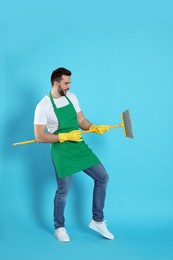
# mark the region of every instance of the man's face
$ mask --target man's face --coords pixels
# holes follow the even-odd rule
[[[57,87],[58,87],[57,89],[59,94],[62,96],[65,96],[66,95],[68,90],[70,89],[70,85],[71,81],[70,76],[62,75],[62,79],[61,79],[60,83],[58,83]]]

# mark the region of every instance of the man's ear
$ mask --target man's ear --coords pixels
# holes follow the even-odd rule
[[[55,81],[54,81],[53,85],[57,88],[59,87],[59,82]]]

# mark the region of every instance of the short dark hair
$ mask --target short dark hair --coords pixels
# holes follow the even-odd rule
[[[63,75],[71,76],[72,75],[71,71],[65,68],[61,67],[57,69],[52,72],[51,79],[51,83],[53,86],[53,82],[56,81],[60,82],[62,78],[62,74]]]

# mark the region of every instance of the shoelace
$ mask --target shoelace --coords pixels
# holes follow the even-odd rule
[[[103,224],[106,226],[107,226],[107,220],[105,220],[100,223]]]
[[[65,228],[63,226],[61,229],[63,232],[67,233]]]

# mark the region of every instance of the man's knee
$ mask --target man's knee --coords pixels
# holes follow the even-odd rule
[[[70,185],[70,179],[68,176],[64,178],[63,177],[60,181],[59,179],[58,186],[56,193],[58,196],[65,199],[67,196],[69,191]]]
[[[101,179],[104,184],[107,185],[109,180],[109,176],[105,170],[105,174],[101,176],[103,177]]]
[[[99,183],[106,187],[108,183],[109,179],[109,176],[105,169],[103,168],[101,172],[100,170],[100,174],[98,176],[99,178],[97,180]]]

